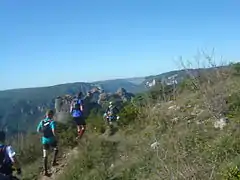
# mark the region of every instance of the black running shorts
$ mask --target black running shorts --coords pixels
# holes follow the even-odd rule
[[[76,124],[76,125],[80,126],[81,125],[86,125],[86,124],[85,120],[83,116],[79,116],[81,117],[73,117],[73,119]]]
[[[45,150],[49,150],[51,148],[57,148],[57,141],[52,142],[54,143],[44,144],[43,145],[43,149]]]

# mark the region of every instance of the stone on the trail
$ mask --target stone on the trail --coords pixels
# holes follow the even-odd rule
[[[215,121],[214,126],[216,128],[218,128],[222,130],[227,124],[229,122],[228,118],[224,117],[220,118],[219,120]]]
[[[114,168],[114,164],[111,164],[110,168]]]
[[[159,145],[159,143],[157,142],[155,142],[151,144],[151,148],[153,149],[157,149]]]
[[[173,106],[168,107],[168,110],[176,110],[180,109],[180,107],[176,105],[171,105]]]
[[[180,118],[176,117],[171,120],[174,124],[175,123],[179,121],[179,119]]]

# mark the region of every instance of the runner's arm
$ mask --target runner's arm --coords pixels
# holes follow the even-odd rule
[[[8,155],[11,160],[13,164],[16,169],[20,169],[20,167],[21,169],[20,164],[16,156],[16,154],[12,147],[10,146],[8,146],[6,150],[7,150]]]
[[[79,100],[80,106],[80,110],[83,111],[83,105],[82,100]]]
[[[17,156],[13,156],[12,158],[13,160],[13,164],[16,169],[20,169],[21,167],[19,162],[17,158],[15,157]]]
[[[56,136],[56,135],[55,131],[56,127],[55,121],[52,121],[51,124],[51,128],[54,136]]]
[[[72,113],[73,107],[73,102],[71,102],[70,107],[70,113]]]
[[[108,114],[109,108],[109,106],[105,111],[106,114]]]
[[[42,128],[42,122],[40,122],[37,127],[37,132],[41,132]]]

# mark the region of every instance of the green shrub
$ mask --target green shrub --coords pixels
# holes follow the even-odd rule
[[[120,118],[119,123],[120,126],[124,126],[134,123],[137,117],[138,117],[139,111],[138,107],[135,106],[131,103],[126,103],[122,109],[121,110],[119,114]]]
[[[40,157],[42,156],[42,147],[39,134],[34,133],[30,134],[26,134],[28,135],[20,134],[16,136],[12,138],[14,139],[10,139],[10,143],[16,151],[17,154],[20,162],[23,164],[27,164],[31,163],[35,161]]]
[[[229,96],[227,102],[228,100],[229,107],[229,111],[234,112],[240,112],[240,92],[236,92],[238,93],[234,93]]]
[[[233,75],[240,75],[240,63],[233,63],[232,62],[231,67],[233,71]]]
[[[196,89],[197,91],[195,84],[197,83],[193,83],[196,81],[194,79],[188,78],[186,79],[181,82],[180,83],[178,86],[178,88],[179,92],[183,92],[187,90],[188,91],[196,92]]]
[[[92,115],[89,117],[88,118],[86,122],[87,122],[87,127],[90,132],[98,132],[96,133],[101,134],[105,132],[106,128],[105,122],[103,118],[103,116],[97,115],[96,116]]]
[[[236,166],[234,167],[229,167],[223,174],[224,180],[240,180],[240,171],[238,167]]]
[[[76,125],[72,122],[70,122],[66,124],[58,123],[57,124],[57,136],[59,144],[59,146],[64,147],[72,147],[76,146],[77,141],[76,140],[77,133],[77,129]]]

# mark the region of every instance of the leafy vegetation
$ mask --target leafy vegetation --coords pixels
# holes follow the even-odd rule
[[[58,177],[59,180],[70,179],[76,180],[81,179],[97,179],[101,180],[110,179],[115,180],[140,179],[216,179],[231,180],[240,179],[239,171],[240,163],[240,143],[239,139],[240,135],[239,127],[240,107],[240,85],[239,76],[236,75],[237,69],[233,65],[226,69],[216,69],[211,72],[211,76],[202,73],[197,76],[186,76],[186,79],[177,85],[163,85],[159,83],[147,92],[137,94],[130,101],[124,102],[123,101],[118,104],[120,118],[118,122],[118,131],[114,134],[110,136],[105,133],[107,128],[102,116],[104,108],[96,108],[92,106],[87,117],[88,124],[86,133],[80,145],[77,145],[75,138],[76,127],[72,125],[70,120],[67,124],[58,124],[58,136],[62,153],[66,152],[76,146],[78,147],[78,152],[76,157],[71,159],[70,164]],[[29,169],[29,166],[34,167],[38,167],[41,156],[41,150],[40,143],[35,143],[39,137],[34,133],[22,139],[28,138],[27,142],[19,140],[17,144],[18,150],[21,156],[21,161],[27,164],[24,168],[26,176],[25,179],[35,179],[39,173],[39,168]],[[228,118],[228,120],[222,120]]]
[[[0,91],[0,122],[1,128],[7,128],[9,134],[16,134],[20,132],[25,133],[29,131],[35,131],[35,127],[38,122],[42,117],[46,108],[54,107],[55,98],[58,96],[62,96],[68,94],[72,95],[77,93],[77,92],[81,91],[85,94],[91,90],[96,87],[100,87],[107,92],[111,93],[116,92],[118,88],[122,87],[129,91],[137,91],[145,88],[141,85],[136,85],[125,80],[112,80],[110,81],[106,81],[90,83],[82,83],[84,82],[77,83],[73,83],[51,86],[52,87],[31,88]],[[88,104],[87,107],[92,105]],[[89,107],[90,109],[93,107]]]
[[[219,79],[210,85],[204,81],[189,78],[186,84],[179,84],[175,90],[171,90],[172,87],[163,93],[163,87],[159,86],[151,90],[148,95],[138,95],[129,103],[124,104],[121,114],[120,129],[117,134],[106,138],[102,138],[97,135],[88,139],[91,143],[86,145],[88,150],[81,150],[77,159],[73,160],[74,167],[69,167],[62,175],[60,179],[112,179],[116,180],[133,179],[229,179],[239,179],[240,152],[239,133],[238,122],[235,120],[239,118],[239,80],[231,73],[229,76],[227,86],[212,94],[213,90],[218,89],[223,82]],[[221,111],[227,116],[231,116],[230,120],[222,130],[214,126],[214,123],[219,121],[216,114]],[[218,103],[227,98],[227,108],[222,108],[218,111],[214,109],[215,107],[214,103]],[[206,99],[210,94],[212,99]],[[163,98],[162,94],[170,98]],[[223,95],[220,99],[218,98],[219,94]],[[197,88],[191,88],[195,84]],[[227,88],[228,94],[224,93]],[[100,145],[104,143],[104,148]],[[236,87],[233,89],[228,87]]]
[[[39,120],[41,119],[45,109],[50,107],[53,108],[55,99],[58,96],[62,96],[68,94],[72,95],[81,90],[84,94],[97,87],[104,90],[105,93],[112,93],[117,91],[121,87],[125,89],[129,92],[133,93],[146,91],[145,82],[152,78],[161,79],[175,74],[179,74],[179,80],[183,79],[187,74],[183,71],[172,71],[164,74],[150,77],[143,78],[118,79],[114,80],[101,81],[90,83],[85,83],[81,82],[64,84],[47,87],[34,88],[16,89],[10,90],[0,91],[0,124],[1,128],[7,129],[9,134],[16,134],[20,132],[25,133],[31,131],[35,131],[35,127]]]

